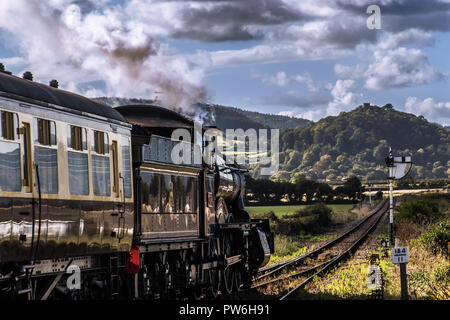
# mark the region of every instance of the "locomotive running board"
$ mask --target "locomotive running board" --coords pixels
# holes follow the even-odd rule
[[[257,223],[251,223],[245,222],[247,223],[238,222],[234,222],[232,223],[224,223],[216,224],[215,227],[219,229],[238,229],[246,231],[251,230],[252,225],[257,225]]]

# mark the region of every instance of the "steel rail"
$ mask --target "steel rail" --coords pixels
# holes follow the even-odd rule
[[[259,270],[258,273],[264,273],[253,280],[253,281],[257,281],[263,279],[280,271],[281,271],[287,267],[294,265],[308,258],[313,257],[317,255],[323,251],[332,247],[343,240],[348,236],[358,230],[368,220],[379,212],[387,203],[387,199],[385,199],[374,209],[372,213],[371,213],[365,217],[355,226],[340,236],[328,242],[322,246],[312,251],[287,261],[288,262],[281,263],[271,267]]]
[[[278,295],[277,300],[284,300],[290,296],[299,289],[303,287],[308,283],[315,277],[324,275],[331,268],[335,266],[349,256],[364,242],[367,237],[374,229],[376,227],[387,210],[386,208],[379,216],[372,225],[368,228],[364,234],[360,237],[346,250],[334,258],[329,261],[318,271],[309,277],[292,289],[282,294]]]

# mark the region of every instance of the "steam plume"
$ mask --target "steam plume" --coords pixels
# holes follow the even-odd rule
[[[0,28],[8,31],[15,39],[19,39],[19,48],[24,59],[18,67],[28,70],[32,70],[38,80],[46,83],[49,78],[57,78],[65,89],[72,90],[91,96],[106,95],[149,98],[152,92],[163,92],[160,99],[163,106],[190,110],[195,103],[205,98],[205,90],[202,84],[203,72],[201,68],[185,58],[172,53],[166,44],[160,42],[152,35],[152,31],[145,22],[134,20],[121,5],[107,7],[108,0],[93,1],[83,0],[3,0],[0,12]],[[98,83],[105,84],[99,89]]]

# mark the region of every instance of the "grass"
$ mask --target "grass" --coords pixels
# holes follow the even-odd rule
[[[358,214],[349,210],[355,207],[351,204],[337,204],[330,205],[316,204],[314,205],[267,206],[247,207],[252,217],[269,218],[271,222],[271,228],[275,233],[275,251],[270,260],[270,265],[302,254],[313,247],[318,243],[336,238],[338,236],[336,232],[329,232],[329,227],[345,223],[358,218]]]
[[[284,215],[289,215],[293,214],[299,210],[306,208],[311,205],[281,205],[277,206],[247,206],[246,209],[251,215],[259,213],[266,213],[271,211],[275,213],[278,217],[282,217]],[[342,213],[348,211],[355,206],[352,204],[327,204],[328,207],[333,210],[334,213]]]
[[[440,254],[434,255],[427,248],[417,241],[407,242],[407,244],[410,249],[410,260],[407,265],[408,283],[408,292],[410,299],[416,300],[450,300],[450,264],[448,258]],[[343,266],[330,272],[322,278],[315,278],[312,283],[306,287],[306,296],[310,295],[314,295],[314,299],[366,299],[369,293],[366,282],[368,277],[369,261],[358,262],[351,261]],[[392,263],[390,250],[388,250],[388,257],[380,259],[380,266],[382,271],[384,284],[384,298],[387,300],[399,300],[401,295],[400,274],[398,265]],[[303,295],[297,298],[305,298],[305,292]],[[383,254],[379,251],[380,257]]]
[[[311,243],[329,240],[337,237],[337,234],[322,234],[316,235],[306,234],[295,236],[291,236],[281,235],[275,234],[275,253],[271,256],[269,265],[272,265],[282,261],[288,260],[303,254],[310,250],[312,250],[316,247],[313,245],[310,246],[306,245],[309,241]]]

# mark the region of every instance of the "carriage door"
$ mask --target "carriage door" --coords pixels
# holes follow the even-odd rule
[[[114,210],[117,215],[116,223],[115,221],[114,225],[114,229],[117,233],[116,235],[120,243],[124,236],[125,226],[125,219],[124,215],[125,211],[125,196],[123,188],[123,180],[124,180],[119,171],[118,145],[118,141],[112,141],[111,150],[112,155],[113,173],[113,192],[114,198],[119,199],[116,203]]]
[[[36,247],[36,239],[32,236],[37,232],[35,231],[36,221],[33,217],[35,216],[35,210],[37,213],[37,207],[35,204],[34,197],[29,198],[15,199],[14,198],[13,221],[17,223],[19,227],[19,235],[18,233],[20,243],[27,248],[24,252],[26,256],[22,256],[19,258],[26,259],[33,258],[34,253],[29,251]],[[19,132],[22,136],[22,147],[23,145],[22,157],[23,169],[22,184],[24,192],[32,194],[33,190],[33,169],[31,155],[32,150],[31,147],[31,128],[29,123],[23,123],[23,127],[19,129]]]

